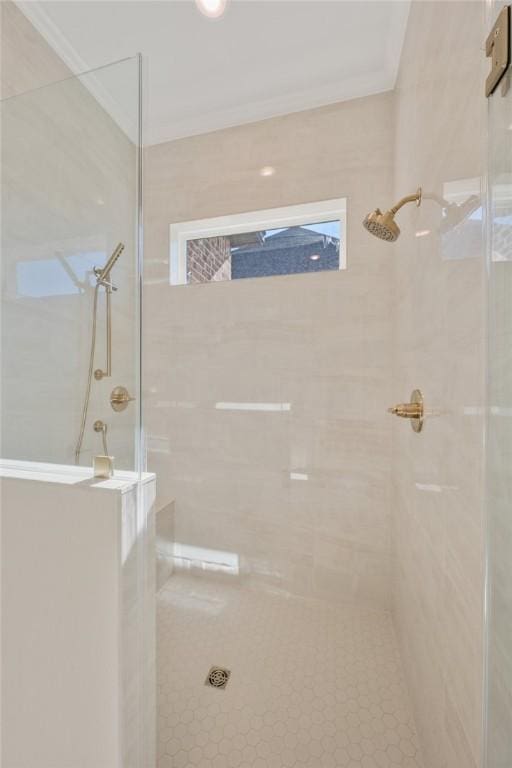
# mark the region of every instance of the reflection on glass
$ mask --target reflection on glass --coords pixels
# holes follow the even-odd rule
[[[94,266],[102,265],[105,261],[105,253],[100,251],[81,253],[66,257],[61,254],[56,254],[55,258],[20,261],[16,263],[16,296],[21,297],[46,297],[77,294],[81,294],[87,285],[92,285],[91,277]]]
[[[442,254],[444,260],[457,260],[481,257],[482,241],[482,226],[483,216],[481,198],[481,181],[480,177],[475,177],[444,182],[442,199],[438,201],[442,208],[439,230],[442,238]]]
[[[512,225],[512,183],[510,180],[510,174],[503,174],[499,182],[493,186],[493,244],[491,256],[493,262],[505,262],[512,261],[512,242],[510,238],[510,229]]]

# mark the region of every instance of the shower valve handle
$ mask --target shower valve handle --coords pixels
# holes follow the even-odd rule
[[[424,412],[424,403],[422,394],[420,390],[416,389],[411,394],[411,399],[409,403],[400,403],[388,409],[388,413],[396,415],[402,418],[410,419],[412,428],[416,432],[420,432],[423,426]]]
[[[394,406],[388,409],[388,412],[403,418],[418,418],[422,416],[423,410],[420,404],[414,403],[402,403]]]
[[[126,387],[122,386],[116,386],[112,391],[110,397],[110,403],[113,410],[117,412],[124,411],[127,407],[129,402],[134,401],[136,398],[130,395]]]

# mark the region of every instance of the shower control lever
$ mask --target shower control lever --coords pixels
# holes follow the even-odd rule
[[[420,390],[416,389],[411,393],[411,399],[409,403],[404,403],[398,404],[388,409],[389,413],[396,415],[402,418],[410,419],[412,428],[416,432],[420,432],[423,426],[424,410],[424,403],[422,394]]]
[[[401,403],[403,404],[398,404],[388,409],[388,412],[403,418],[419,418],[422,414],[422,409],[420,405],[415,403]]]
[[[116,386],[112,391],[110,397],[110,402],[111,406],[114,411],[119,412],[124,411],[127,407],[129,402],[133,401],[137,398],[131,396],[125,386]]]

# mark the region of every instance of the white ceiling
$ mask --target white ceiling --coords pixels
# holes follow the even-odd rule
[[[223,17],[213,20],[200,15],[193,0],[42,0],[38,2],[23,2],[19,0],[18,5],[75,73],[142,52],[147,61],[149,94],[147,120],[148,143],[155,143],[388,90],[394,87],[409,10],[409,0],[231,0]]]

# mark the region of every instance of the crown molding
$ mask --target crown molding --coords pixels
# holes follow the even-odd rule
[[[152,145],[225,129],[330,105],[336,103],[378,94],[394,89],[399,69],[400,56],[405,36],[411,0],[402,0],[391,5],[390,13],[393,17],[391,32],[387,41],[386,64],[381,70],[340,80],[320,87],[315,87],[204,113],[191,113],[166,122],[154,120],[152,126],[147,126],[147,144]],[[29,0],[15,0],[17,6],[65,64],[73,75],[87,74],[80,79],[94,97],[129,137],[135,142],[134,121],[111,92],[104,87],[100,79],[80,56],[60,29],[45,11],[43,4]]]

